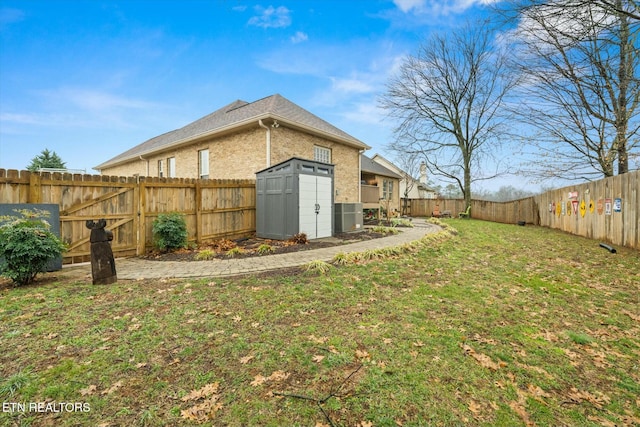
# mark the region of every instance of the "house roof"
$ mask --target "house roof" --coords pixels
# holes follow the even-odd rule
[[[361,153],[361,171],[367,173],[383,176],[399,179],[402,179],[402,176],[394,172],[380,164],[374,161],[370,158]]]
[[[96,170],[114,166],[147,155],[195,142],[205,138],[223,134],[247,126],[258,126],[258,120],[270,119],[277,120],[279,124],[294,128],[361,149],[371,148],[364,143],[278,94],[276,94],[250,103],[242,100],[237,100],[183,127],[152,138],[130,149],[95,167]]]
[[[408,177],[416,183],[419,189],[430,192],[437,192],[427,185],[421,182],[417,179],[406,172],[384,157],[379,154],[375,154],[372,159],[374,163],[378,163],[375,159],[381,159],[382,161],[387,163],[395,168],[394,172],[398,173],[404,177]]]

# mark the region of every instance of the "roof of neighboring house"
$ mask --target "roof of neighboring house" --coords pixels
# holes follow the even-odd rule
[[[237,100],[183,127],[152,138],[95,167],[96,170],[114,166],[134,159],[178,146],[192,143],[202,139],[226,133],[248,125],[258,126],[258,120],[273,119],[283,125],[310,133],[360,149],[370,149],[366,144],[311,113],[278,94],[270,96],[250,103],[242,100]]]
[[[402,176],[394,172],[380,164],[374,161],[370,158],[361,153],[361,171],[367,173],[383,176],[399,179],[402,179]]]
[[[418,189],[423,190],[429,192],[437,192],[427,185],[421,182],[417,179],[411,176],[406,172],[401,169],[393,163],[379,154],[375,154],[372,159],[374,163],[378,163],[375,159],[380,159],[385,162],[394,167],[403,178],[408,177],[416,183],[418,187]]]

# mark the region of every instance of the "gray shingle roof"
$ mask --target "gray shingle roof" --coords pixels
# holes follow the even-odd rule
[[[394,172],[378,163],[374,161],[370,158],[362,154],[361,155],[361,168],[362,172],[383,176],[391,177],[393,178],[402,179],[402,176]]]
[[[362,149],[369,148],[366,144],[302,108],[278,94],[270,96],[250,103],[240,100],[235,101],[183,127],[152,138],[95,167],[95,169],[103,169],[144,155],[148,155],[179,144],[184,144],[201,137],[213,135],[252,123],[256,125],[259,119],[273,118],[281,123],[323,136],[323,137]]]

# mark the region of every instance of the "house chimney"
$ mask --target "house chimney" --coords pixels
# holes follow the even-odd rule
[[[422,162],[419,169],[420,173],[419,182],[422,184],[426,185],[427,183],[427,170],[426,163],[424,162]]]

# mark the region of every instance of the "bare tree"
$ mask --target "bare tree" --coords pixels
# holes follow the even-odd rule
[[[402,178],[400,181],[400,185],[402,193],[402,215],[407,215],[408,211],[408,202],[409,196],[416,183],[416,176],[419,171],[420,158],[418,154],[414,152],[403,152],[396,156],[396,161],[399,166]]]
[[[486,22],[479,25],[468,25],[446,34],[435,34],[421,44],[416,55],[410,55],[404,61],[398,74],[388,82],[386,91],[380,98],[380,106],[387,110],[390,116],[400,121],[396,131],[396,141],[391,148],[402,153],[419,153],[425,160],[430,173],[457,184],[468,206],[471,200],[471,181],[496,177],[483,175],[482,163],[493,151],[504,135],[500,130],[504,118],[500,116],[508,92],[514,83],[507,73],[506,56],[493,45],[492,31]]]
[[[622,14],[631,20],[640,21],[640,1],[636,0],[626,0],[624,1],[614,0],[520,0],[511,0],[505,2],[497,7],[503,11],[515,11],[518,13],[525,13],[529,9],[535,9],[541,7],[545,7],[548,11],[560,16],[571,12],[572,9],[583,10],[586,6],[599,8],[609,13]]]
[[[640,55],[637,45],[639,21],[636,15],[639,10],[637,2],[618,0],[572,0],[540,1],[514,1],[519,19],[515,40],[516,65],[524,76],[523,101],[518,107],[520,119],[537,130],[532,143],[539,155],[526,172],[544,178],[590,179],[602,176],[613,176],[616,160],[619,174],[629,171],[629,157],[639,145],[640,115]]]

